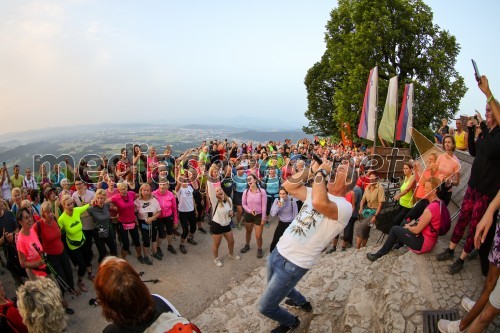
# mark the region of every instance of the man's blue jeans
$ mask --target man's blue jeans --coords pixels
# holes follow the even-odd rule
[[[280,323],[280,325],[293,326],[296,317],[278,305],[286,297],[290,298],[295,304],[302,305],[307,302],[303,295],[298,292],[295,288],[296,285],[308,270],[300,267],[292,263],[280,255],[276,247],[269,257],[267,264],[268,273],[267,276],[267,287],[259,302],[259,312],[264,315]]]

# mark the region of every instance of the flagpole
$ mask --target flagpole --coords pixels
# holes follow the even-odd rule
[[[375,154],[376,142],[378,134],[377,124],[378,122],[378,113],[379,95],[378,82],[377,80],[376,99],[375,112],[375,116],[374,139],[372,155],[374,155]],[[378,75],[378,64],[376,65],[377,69],[377,77]]]
[[[399,99],[397,94],[396,97],[396,110],[395,115],[396,113],[394,129],[393,146],[393,148],[396,148],[396,138],[397,132],[398,118],[398,113],[397,111],[399,110],[398,105],[398,101]],[[403,93],[404,95],[404,91],[403,89]],[[398,80],[399,82],[399,77]],[[399,89],[398,90],[399,92]]]

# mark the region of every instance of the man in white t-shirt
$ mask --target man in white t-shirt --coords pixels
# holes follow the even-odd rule
[[[270,332],[289,332],[300,325],[300,319],[278,305],[287,296],[285,304],[298,307],[303,310],[308,312],[312,311],[312,305],[294,288],[302,277],[314,264],[324,248],[345,228],[352,214],[352,205],[343,197],[355,186],[357,179],[357,174],[354,163],[339,164],[335,173],[331,173],[332,163],[328,161],[324,162],[320,165],[314,160],[311,165],[311,170],[307,169],[288,178],[283,185],[290,195],[304,202],[300,211],[280,239],[276,247],[269,257],[267,264],[268,271],[267,280],[267,287],[259,302],[259,311],[264,315],[279,322],[280,326]],[[310,177],[314,177],[312,188],[308,188],[303,185]]]

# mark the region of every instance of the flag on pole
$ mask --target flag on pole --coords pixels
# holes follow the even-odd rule
[[[358,137],[360,137],[373,141],[375,140],[375,129],[376,115],[377,101],[378,79],[378,70],[376,66],[370,72],[368,80],[366,87],[365,94],[360,122],[358,126]]]
[[[410,144],[411,137],[410,133],[410,129],[412,126],[412,117],[413,95],[413,84],[406,84],[399,116],[396,133],[396,139],[400,141],[404,141]]]
[[[394,142],[394,135],[396,120],[397,97],[398,81],[397,75],[396,77],[391,78],[389,82],[388,92],[385,106],[384,111],[380,125],[378,130],[378,134],[379,138],[391,143]]]

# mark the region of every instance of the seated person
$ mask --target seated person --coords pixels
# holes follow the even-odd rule
[[[380,250],[375,253],[368,253],[367,258],[371,261],[375,261],[390,252],[397,243],[406,245],[411,250],[416,253],[423,253],[430,252],[437,242],[439,229],[441,221],[441,209],[448,209],[437,196],[436,190],[440,180],[432,178],[426,181],[425,186],[427,197],[430,203],[420,217],[416,225],[411,226],[404,221],[401,226],[393,226],[391,229],[387,239]]]

